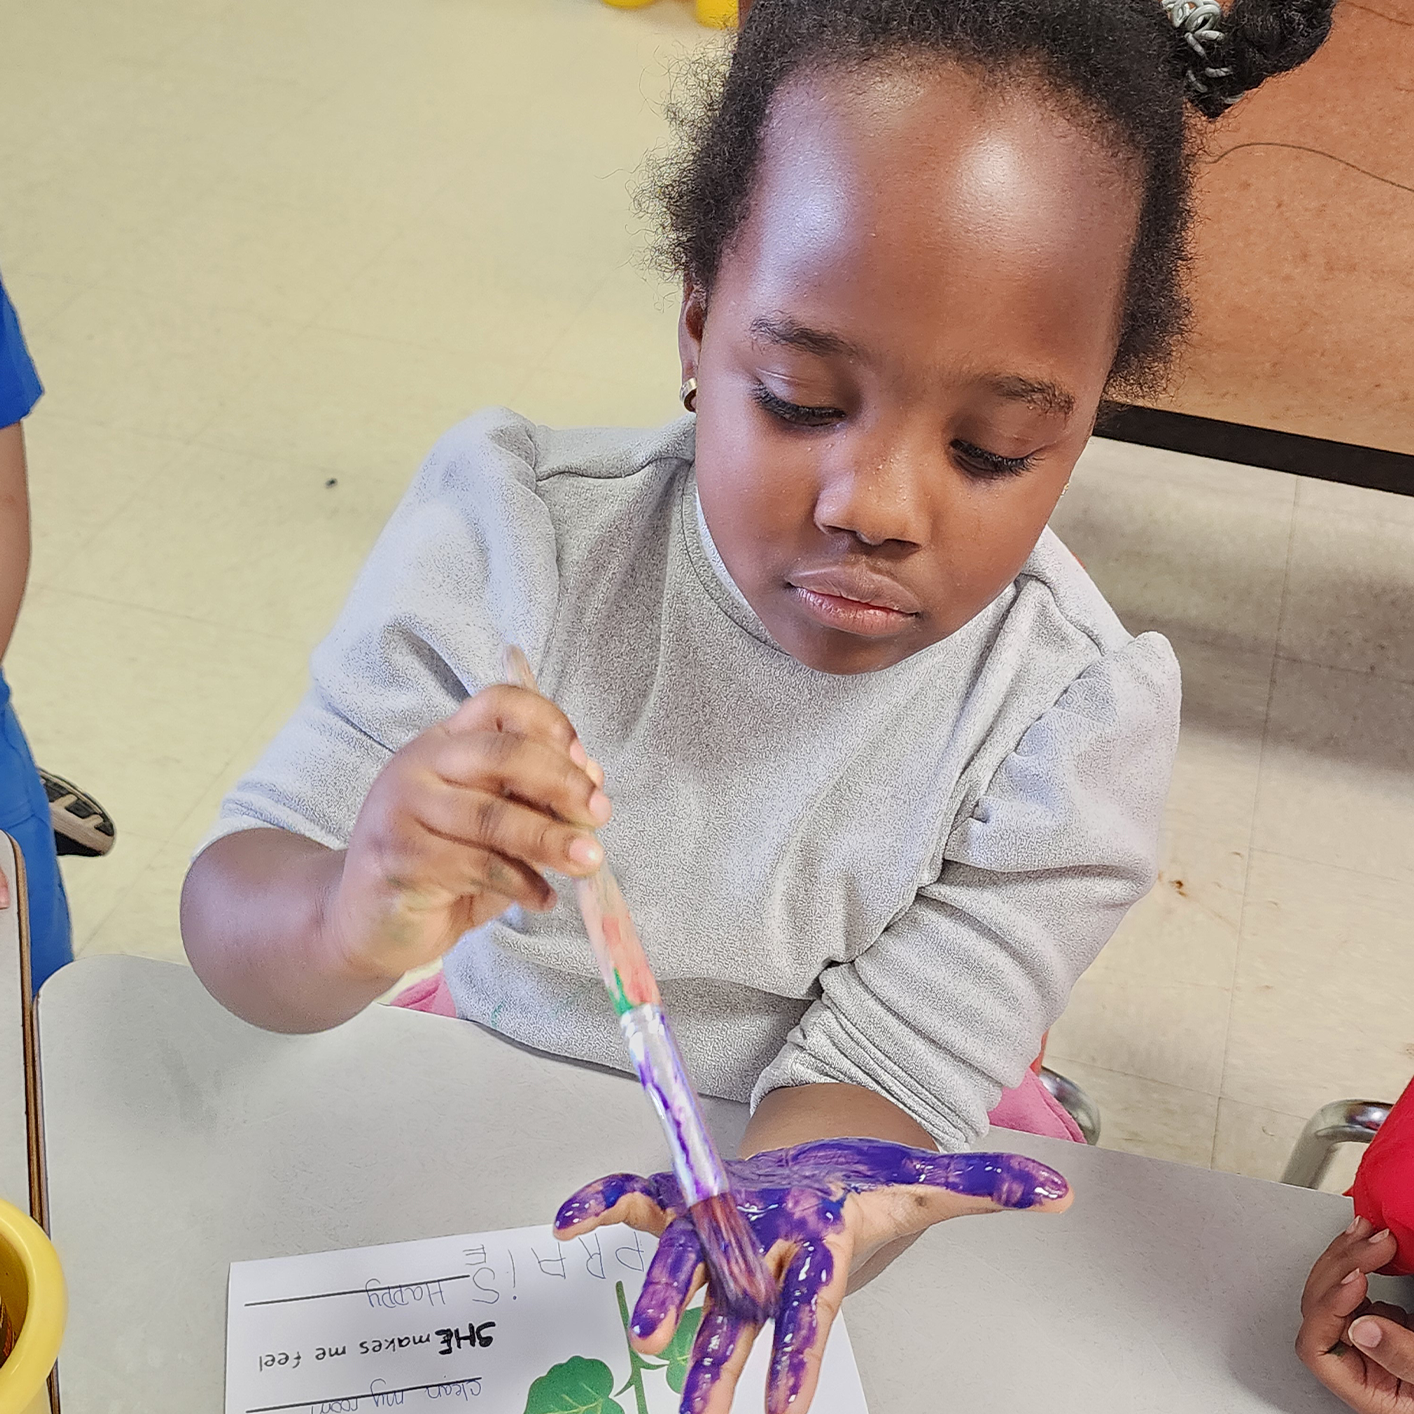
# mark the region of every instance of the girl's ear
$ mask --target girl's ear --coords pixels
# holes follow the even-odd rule
[[[701,344],[706,316],[706,292],[688,275],[684,280],[684,290],[678,329],[678,340],[683,382],[696,377],[700,359]]]

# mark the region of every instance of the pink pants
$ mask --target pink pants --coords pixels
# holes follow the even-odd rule
[[[1003,1092],[999,1103],[989,1116],[992,1126],[1049,1136],[1084,1143],[1083,1136],[1072,1117],[1049,1093],[1034,1070],[1029,1069],[1020,1086]],[[456,1017],[456,1011],[443,972],[434,975],[411,985],[394,1000],[393,1005],[447,1017]]]

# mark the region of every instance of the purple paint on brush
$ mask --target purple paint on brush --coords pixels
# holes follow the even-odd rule
[[[877,1189],[923,1185],[1021,1210],[1063,1198],[1069,1191],[1065,1179],[1053,1169],[1024,1156],[994,1153],[941,1155],[879,1140],[845,1138],[769,1151],[725,1165],[736,1200],[763,1252],[776,1248],[789,1255],[775,1311],[775,1331],[767,1388],[767,1414],[786,1414],[800,1393],[807,1369],[807,1354],[819,1336],[819,1295],[835,1275],[835,1258],[826,1240],[842,1228],[847,1197]],[[582,1188],[561,1207],[554,1224],[559,1232],[601,1217],[631,1192],[646,1195],[672,1219],[664,1232],[633,1314],[632,1332],[644,1340],[679,1318],[698,1270],[706,1258],[698,1235],[687,1219],[683,1191],[674,1173],[615,1174]],[[700,1414],[723,1368],[754,1322],[713,1306],[710,1297],[682,1396],[682,1414]]]

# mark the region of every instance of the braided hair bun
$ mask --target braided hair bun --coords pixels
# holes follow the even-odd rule
[[[1330,33],[1334,0],[1236,0],[1225,12],[1215,0],[1164,0],[1164,7],[1182,34],[1182,52],[1190,102],[1209,119],[1221,116],[1233,103],[1269,78],[1298,67],[1313,55]]]

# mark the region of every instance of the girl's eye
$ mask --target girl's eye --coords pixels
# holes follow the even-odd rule
[[[753,398],[762,409],[782,421],[796,426],[813,427],[825,426],[840,420],[845,416],[843,410],[833,407],[807,406],[786,401],[775,396],[763,384],[757,384],[752,391]]]
[[[956,440],[951,444],[967,472],[976,478],[990,480],[1019,475],[1031,469],[1035,459],[1035,454],[1014,458],[1002,456],[961,440]]]

